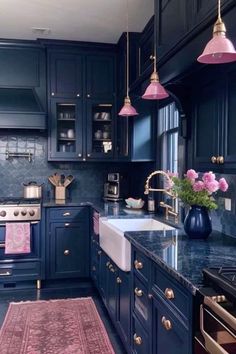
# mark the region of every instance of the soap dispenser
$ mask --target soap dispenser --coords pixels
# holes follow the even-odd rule
[[[153,193],[149,193],[148,196],[148,212],[153,213],[155,212],[155,202],[154,198]]]

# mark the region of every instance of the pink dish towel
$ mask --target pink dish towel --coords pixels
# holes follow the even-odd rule
[[[31,252],[30,241],[30,223],[17,223],[13,222],[15,223],[6,223],[5,245],[5,254],[16,254],[29,253]]]

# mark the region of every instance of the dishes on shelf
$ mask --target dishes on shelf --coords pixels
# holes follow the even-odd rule
[[[94,120],[103,121],[107,121],[111,119],[110,112],[96,112],[94,115]]]

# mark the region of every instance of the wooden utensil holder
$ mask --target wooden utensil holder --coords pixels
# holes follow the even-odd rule
[[[56,186],[55,189],[55,199],[58,200],[65,200],[66,198],[66,188],[63,186]]]

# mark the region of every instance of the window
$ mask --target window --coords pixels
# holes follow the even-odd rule
[[[173,173],[178,173],[178,140],[179,136],[178,132],[179,122],[179,112],[174,102],[173,102],[160,109],[159,108],[158,123],[158,131],[159,151],[161,151],[160,163],[161,169],[165,171],[169,171]]]

